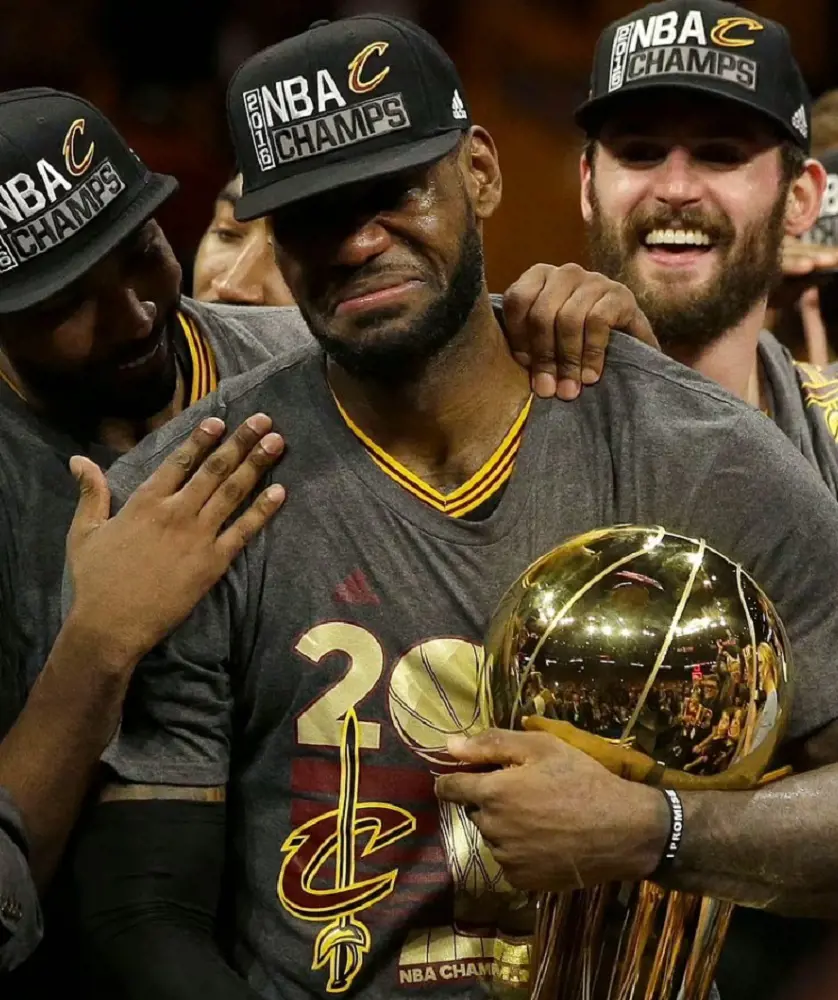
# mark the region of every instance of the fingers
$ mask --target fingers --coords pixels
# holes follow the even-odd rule
[[[619,306],[619,298],[610,289],[605,291],[601,283],[589,280],[583,283],[569,296],[556,320],[556,338],[559,358],[557,396],[566,400],[576,398],[583,385],[595,384],[601,376],[613,321],[623,314]]]
[[[270,432],[272,423],[269,417],[260,413],[250,417],[231,435],[200,463],[184,486],[179,491],[179,501],[189,510],[196,513],[215,495],[217,490],[235,473],[246,459],[251,458],[256,447]],[[247,495],[240,494],[239,503]],[[230,488],[231,496],[235,489],[235,485]]]
[[[193,430],[188,440],[172,452],[160,466],[136,492],[149,496],[163,497],[172,495],[186,482],[200,463],[221,438],[225,428],[223,421],[216,417],[209,417]]]
[[[601,377],[612,328],[621,330],[655,348],[659,346],[648,320],[639,308],[632,292],[624,286],[600,274],[586,271],[577,264],[567,264],[557,267],[542,264],[530,269],[507,291],[504,301],[504,313],[509,341],[517,361],[531,369],[534,392],[541,397],[557,396],[567,400],[576,399],[583,385],[593,385]]]
[[[512,354],[523,367],[529,368],[531,363],[531,348],[527,326],[527,319],[531,308],[541,292],[551,271],[556,269],[551,265],[537,264],[529,269],[505,291],[503,302],[503,310],[507,336]]]
[[[224,561],[228,566],[267,523],[280,508],[285,498],[285,490],[281,485],[273,484],[260,494],[254,502],[218,539],[217,550]]]
[[[260,481],[281,456],[284,446],[283,439],[277,433],[269,433],[258,441],[243,458],[231,450],[229,461],[225,455],[223,461],[231,469],[225,478],[221,478],[221,474],[214,490],[201,510],[200,518],[214,530],[219,531],[228,518],[236,511],[258,485]],[[240,446],[244,439],[239,439]]]
[[[462,772],[439,776],[436,780],[435,791],[438,799],[468,807],[472,806],[477,807],[487,798],[487,779],[491,776]]]
[[[790,278],[804,276],[818,271],[829,270],[838,267],[838,248],[816,244],[807,244],[789,237],[783,247],[782,270],[784,277]]]
[[[578,265],[565,265],[559,268],[552,267],[543,282],[541,289],[530,304],[529,310],[522,322],[529,347],[530,364],[533,391],[541,398],[548,398],[557,394],[566,399],[575,399],[580,390],[579,379],[574,379],[567,373],[579,369],[585,327],[569,318],[565,312],[569,300],[576,293],[587,274]],[[560,386],[559,375],[568,381]]]
[[[618,323],[614,328],[626,332],[636,339],[659,351],[660,346],[651,324],[643,311],[635,304],[636,308],[627,323]]]
[[[79,485],[79,497],[74,516],[68,534],[68,547],[75,543],[79,538],[87,535],[102,523],[107,520],[110,514],[110,493],[105,475],[98,465],[85,456],[73,456],[70,461],[70,470]]]
[[[561,745],[556,739],[544,733],[526,733],[495,729],[491,729],[468,739],[462,736],[452,737],[448,743],[448,752],[456,759],[470,764],[506,766],[520,765],[532,760],[539,759],[549,753],[555,753]]]
[[[807,355],[809,363],[821,366],[829,364],[829,352],[827,331],[821,314],[819,290],[815,287],[804,292],[800,300],[800,313],[807,350]]]

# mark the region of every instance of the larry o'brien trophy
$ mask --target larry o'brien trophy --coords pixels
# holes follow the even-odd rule
[[[784,629],[770,601],[744,570],[700,540],[679,537],[656,527],[621,526],[593,532],[567,542],[532,565],[505,595],[489,627],[482,687],[483,711],[494,726],[545,730],[578,747],[624,778],[675,790],[751,788],[759,784],[778,745],[790,707],[789,649]],[[534,1000],[706,1000],[732,910],[729,904],[644,884],[609,884],[559,895],[543,894],[538,898],[530,991]]]

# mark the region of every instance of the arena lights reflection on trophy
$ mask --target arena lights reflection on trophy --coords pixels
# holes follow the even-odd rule
[[[489,627],[482,689],[483,709],[495,726],[546,730],[577,746],[623,777],[673,789],[743,789],[760,784],[779,741],[790,706],[789,648],[781,621],[767,597],[743,569],[702,542],[668,533],[662,528],[620,526],[586,534],[567,542],[531,566],[505,595]],[[538,1000],[706,1000],[733,907],[642,882],[639,886],[611,885],[539,898],[530,995]]]

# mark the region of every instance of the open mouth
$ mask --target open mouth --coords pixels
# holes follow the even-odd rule
[[[707,233],[700,229],[666,228],[656,228],[645,234],[641,240],[641,245],[651,251],[679,254],[710,251],[716,244],[712,237]]]
[[[153,335],[148,339],[153,342],[143,353],[121,362],[115,365],[116,371],[129,373],[142,368],[154,360],[157,356],[163,352],[166,340],[165,336],[162,334]]]

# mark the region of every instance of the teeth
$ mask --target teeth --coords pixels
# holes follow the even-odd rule
[[[645,239],[646,246],[667,245],[711,246],[711,241],[708,235],[698,230],[668,229],[656,229],[649,233]]]

